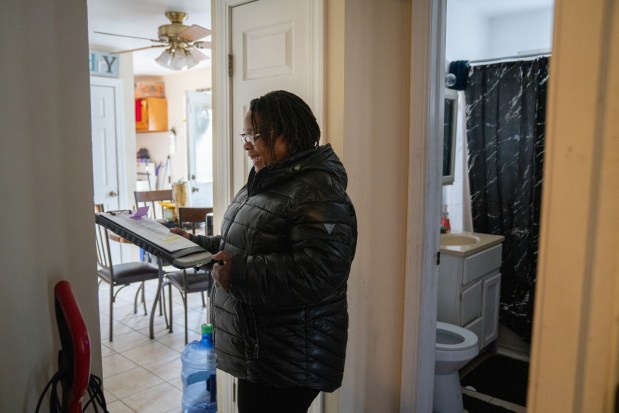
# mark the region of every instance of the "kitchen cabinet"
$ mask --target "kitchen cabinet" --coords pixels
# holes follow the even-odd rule
[[[471,242],[465,240],[465,236],[461,234],[453,234],[452,241],[459,237],[455,245],[442,245],[438,282],[438,307],[437,320],[466,328],[474,332],[478,337],[480,350],[492,343],[498,337],[498,326],[501,276],[500,271],[502,251],[502,242],[505,237],[486,234],[469,233]],[[449,244],[449,233],[446,237],[441,236],[442,244]]]
[[[168,119],[167,102],[166,98],[158,97],[135,98],[135,109],[136,131],[139,132],[160,132],[168,130]]]

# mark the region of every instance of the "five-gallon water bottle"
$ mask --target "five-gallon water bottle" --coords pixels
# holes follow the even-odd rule
[[[202,338],[199,342],[197,340],[187,344],[181,356],[182,366],[182,374],[183,394],[182,403],[183,413],[214,413],[217,411],[216,392],[216,356],[213,343],[212,333],[213,329],[212,325],[202,324]]]

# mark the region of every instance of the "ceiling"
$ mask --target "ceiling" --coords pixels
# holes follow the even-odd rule
[[[188,25],[195,24],[211,29],[211,0],[88,0],[89,40],[91,48],[106,51],[118,51],[144,47],[154,44],[146,40],[124,38],[97,34],[92,32],[100,31],[156,39],[158,26],[170,23],[164,15],[165,11],[180,11],[188,13],[188,19],[183,23]],[[465,0],[467,7],[475,8],[479,12],[490,17],[502,14],[552,7],[554,0]],[[134,75],[143,75],[162,76],[179,73],[159,66],[154,60],[162,51],[163,47],[133,52]],[[190,70],[202,69],[211,66],[210,50],[202,50],[209,58]],[[208,37],[204,40],[213,40]]]
[[[188,13],[188,18],[182,23],[189,25],[196,24],[211,30],[211,0],[87,0],[88,16],[89,42],[91,49],[106,51],[118,51],[150,46],[158,43],[152,43],[147,40],[125,38],[114,36],[95,34],[94,31],[106,32],[154,39],[158,38],[158,26],[170,23],[163,13],[167,11],[180,11]],[[133,52],[134,75],[143,75],[162,76],[179,73],[162,67],[153,60],[162,53],[164,48],[154,48]],[[200,50],[210,58],[201,62],[190,70],[202,69],[211,66],[211,50]],[[202,40],[212,41],[211,37]]]

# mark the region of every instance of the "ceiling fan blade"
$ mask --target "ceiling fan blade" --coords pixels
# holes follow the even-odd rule
[[[166,46],[168,45],[150,45],[152,46],[148,46],[140,48],[126,50],[114,52],[112,53],[116,54],[120,54],[138,51],[154,48],[168,47]]]
[[[119,37],[132,38],[137,39],[148,40],[154,42],[161,43],[162,41],[157,39],[153,39],[141,37],[134,36],[124,35],[117,34],[104,32],[94,31],[94,33],[106,35],[116,36]]]
[[[201,52],[196,48],[195,47],[191,47],[187,49],[185,50],[188,50],[197,60],[201,61],[202,60],[208,59],[208,56]]]
[[[179,37],[187,41],[194,41],[208,36],[211,34],[211,30],[205,28],[201,26],[195,24],[190,26],[178,34]]]
[[[211,42],[205,41],[199,41],[193,43],[193,46],[199,49],[211,49]]]

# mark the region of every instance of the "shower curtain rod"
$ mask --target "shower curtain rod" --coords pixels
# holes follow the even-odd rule
[[[534,53],[509,56],[494,58],[475,60],[468,62],[472,65],[481,63],[498,62],[508,60],[518,60],[530,58],[549,56],[551,56],[551,52],[544,53]]]

